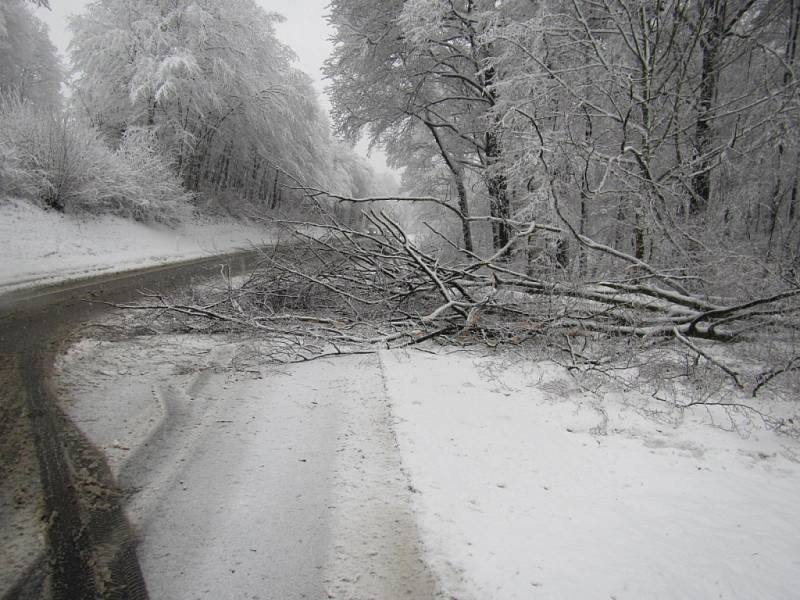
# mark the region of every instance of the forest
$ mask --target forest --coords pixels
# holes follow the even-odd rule
[[[31,9],[37,5],[47,7],[46,0],[9,0],[0,7],[0,154],[0,193],[28,198],[59,211],[120,214],[139,220],[168,220],[188,205],[216,207],[240,216],[292,208],[302,197],[286,188],[284,173],[302,173],[305,179],[327,189],[355,195],[374,193],[376,178],[370,166],[350,148],[334,139],[308,76],[293,66],[294,52],[276,38],[275,23],[282,17],[264,10],[252,0],[228,2],[97,0],[71,19],[70,71],[60,63],[44,26]]]
[[[698,384],[688,402],[715,402],[755,410],[760,396],[794,397],[800,369],[800,257],[797,53],[800,0],[332,0],[328,11],[335,49],[324,66],[332,109],[330,122],[318,104],[308,77],[292,66],[292,52],[275,37],[276,18],[250,0],[98,0],[71,22],[73,71],[65,74],[28,2],[9,0],[0,9],[2,108],[0,112],[0,192],[33,198],[57,210],[107,210],[156,219],[177,203],[223,202],[227,209],[277,219],[297,232],[295,252],[266,255],[263,268],[235,290],[186,304],[158,296],[156,304],[186,318],[280,336],[291,358],[345,351],[354,344],[408,345],[435,338],[446,342],[538,346],[573,371],[650,389],[654,397],[676,402],[678,381]],[[385,190],[349,145],[361,138],[385,152],[402,175],[402,191]]]

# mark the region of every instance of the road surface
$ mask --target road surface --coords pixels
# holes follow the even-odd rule
[[[131,598],[147,596],[134,550],[133,537],[128,530],[112,477],[103,466],[103,460],[62,412],[50,381],[54,357],[70,329],[102,313],[107,308],[90,300],[111,302],[131,299],[139,289],[173,288],[219,271],[221,263],[240,270],[253,258],[253,253],[245,252],[70,282],[13,292],[0,297],[0,487],[0,534],[7,551],[0,565],[0,592],[2,599],[50,596],[54,598]],[[74,480],[84,472],[90,472],[109,493],[107,501],[100,506],[88,506]],[[94,572],[99,561],[105,563],[107,584],[98,590]]]
[[[422,561],[409,495],[397,454],[377,357],[322,361],[232,382],[225,372],[232,349],[213,344],[199,354],[167,340],[118,340],[104,357],[85,352],[70,364],[73,371],[53,382],[54,361],[70,331],[83,322],[103,317],[105,306],[84,300],[127,301],[140,289],[169,289],[218,272],[221,261],[243,270],[250,256],[244,254],[55,286],[0,299],[0,543],[7,549],[0,567],[0,598],[275,598],[437,598],[435,582]],[[143,435],[133,426],[127,440],[118,431],[124,413],[141,408],[154,426]],[[138,350],[136,378],[120,376],[91,379],[99,359],[114,363],[113,373],[124,373]],[[125,460],[108,460],[115,449]]]

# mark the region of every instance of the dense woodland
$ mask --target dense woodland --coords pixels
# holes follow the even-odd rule
[[[325,67],[333,110],[331,124],[319,108],[309,78],[292,66],[292,51],[275,38],[276,19],[250,0],[97,0],[71,23],[73,73],[65,75],[27,2],[8,0],[0,9],[2,117],[0,174],[5,193],[29,194],[58,209],[75,204],[125,205],[129,187],[155,185],[147,205],[213,197],[319,228],[333,237],[306,236],[311,253],[271,259],[270,276],[252,278],[226,311],[183,307],[182,314],[265,330],[264,312],[298,308],[332,312],[335,323],[361,324],[379,318],[389,326],[379,335],[331,334],[330,326],[309,335],[326,343],[411,343],[437,336],[480,339],[492,345],[544,338],[574,370],[613,372],[620,357],[643,373],[635,358],[667,341],[683,350],[654,381],[690,374],[702,364],[735,388],[755,396],[766,389],[791,390],[799,365],[800,258],[797,52],[800,0],[332,0],[328,10],[335,48]],[[381,193],[368,167],[346,145],[364,136],[403,172],[403,195]],[[57,165],[64,143],[88,148],[84,177]],[[94,164],[116,164],[122,180],[91,187]],[[72,92],[66,102],[58,94],[64,79]]]
[[[432,0],[334,0],[331,7],[338,45],[328,64],[336,128],[352,137],[365,131],[375,143],[385,146],[397,166],[406,166],[409,186],[439,184],[441,196],[456,199],[463,223],[461,239],[468,250],[486,233],[472,217],[492,222],[492,243],[497,250],[507,244],[513,221],[549,217],[556,207],[576,231],[644,260],[684,262],[700,250],[726,246],[776,261],[787,271],[796,264],[800,240],[797,224],[797,125],[796,46],[800,7],[793,1],[721,0],[631,2]],[[569,252],[581,274],[589,274],[594,267],[580,247]]]
[[[276,38],[274,25],[281,17],[266,12],[252,0],[208,1],[97,0],[71,20],[70,73],[60,64],[45,29],[31,8],[46,3],[9,0],[0,9],[0,92],[2,96],[2,192],[31,197],[59,210],[112,211],[140,218],[157,217],[178,203],[217,203],[238,214],[263,214],[300,205],[303,196],[287,187],[293,177],[345,194],[364,195],[373,194],[377,179],[368,164],[345,145],[334,140],[308,76],[294,67],[294,52]],[[69,93],[62,98],[62,84]]]
[[[408,298],[421,286],[439,298],[419,323],[462,332],[474,330],[497,341],[549,336],[549,348],[561,348],[571,368],[609,372],[611,349],[595,340],[624,339],[619,355],[640,377],[651,353],[638,360],[630,344],[646,350],[670,340],[698,363],[713,367],[735,386],[754,395],[799,367],[797,297],[800,292],[800,254],[797,53],[800,4],[797,0],[382,0],[332,0],[331,15],[337,46],[327,65],[336,130],[352,138],[364,133],[405,170],[407,190],[422,196],[416,203],[429,237],[457,257],[443,267],[439,251],[411,247],[401,220],[375,213],[375,223],[390,241],[382,250],[405,265],[382,277],[386,298]],[[717,355],[721,342],[737,347],[745,358]],[[654,379],[664,381],[694,368],[677,365]],[[346,256],[365,258],[356,246]]]

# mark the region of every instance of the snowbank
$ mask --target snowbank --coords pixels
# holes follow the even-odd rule
[[[382,355],[403,461],[415,490],[414,501],[428,561],[449,594],[460,599],[591,598],[795,598],[800,577],[800,529],[796,501],[800,494],[800,443],[760,430],[745,437],[702,422],[687,413],[682,419],[655,418],[639,412],[621,396],[598,397],[581,391],[557,366],[530,363],[501,367],[499,361],[462,353],[433,356],[420,353],[386,352]]]
[[[269,235],[263,227],[231,221],[204,222],[198,221],[183,224],[176,229],[147,225],[111,216],[79,219],[74,216],[43,210],[24,201],[0,199],[0,293],[16,288],[134,268],[138,268],[176,260],[188,259],[250,247],[264,241]]]

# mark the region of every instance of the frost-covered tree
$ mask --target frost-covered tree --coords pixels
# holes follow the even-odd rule
[[[796,53],[800,24],[800,0],[331,0],[336,47],[326,67],[330,79],[336,129],[354,139],[363,132],[405,170],[403,184],[412,197],[352,197],[358,187],[339,170],[338,191],[327,195],[347,206],[382,207],[367,216],[368,228],[357,232],[334,208],[320,227],[325,234],[307,256],[290,266],[274,261],[275,269],[292,274],[305,297],[322,298],[317,308],[345,315],[355,327],[378,313],[395,328],[377,343],[412,344],[443,335],[498,344],[542,340],[549,356],[562,356],[571,372],[608,376],[618,385],[638,387],[664,403],[673,389],[681,411],[702,403],[739,410],[743,391],[755,397],[778,378],[795,377],[777,393],[791,395],[800,363],[797,316],[800,312],[800,220],[798,213],[798,130],[800,118]],[[703,380],[691,402],[684,402],[684,378]],[[398,216],[382,208],[399,199],[416,208]],[[230,319],[240,321],[241,304],[231,302]],[[271,292],[285,299],[287,284],[283,279]],[[324,192],[307,187],[306,192],[322,199]]]
[[[71,52],[76,71],[75,98],[91,119],[111,140],[117,140],[131,127],[151,128],[189,189],[236,189],[249,199],[274,200],[276,166],[292,173],[302,173],[312,181],[327,174],[326,156],[327,130],[309,79],[292,67],[293,53],[275,37],[274,26],[279,17],[260,8],[253,0],[233,0],[222,3],[210,0],[94,0],[83,15],[74,18],[70,24],[74,34]]]
[[[12,94],[21,99],[30,101],[40,105],[57,105],[60,101],[60,88],[64,75],[54,47],[49,38],[46,27],[33,13],[33,7],[21,0],[4,0],[0,5],[0,94],[7,95]]]
[[[496,51],[491,61],[497,72],[498,101],[492,110],[505,126],[505,158],[514,189],[522,190],[534,216],[546,216],[553,201],[560,217],[575,231],[640,259],[693,273],[694,281],[734,283],[721,256],[746,256],[752,278],[764,272],[763,262],[780,251],[787,262],[774,269],[784,272],[798,256],[796,164],[798,113],[795,54],[799,4],[794,0],[775,2],[756,0],[689,2],[681,0],[626,1],[610,3],[557,0],[540,3],[528,18],[498,21],[484,36]],[[585,275],[611,264],[586,265],[586,244],[579,244],[577,269]]]
[[[391,160],[398,165],[419,164],[419,153],[424,151],[417,143],[421,138],[415,131],[424,131],[429,157],[449,170],[456,193],[458,207],[463,219],[462,227],[465,246],[472,249],[471,210],[467,184],[469,171],[479,173],[482,185],[475,188],[478,196],[487,198],[495,248],[508,243],[509,196],[504,172],[502,124],[491,116],[491,109],[497,100],[495,73],[490,61],[494,50],[483,35],[499,18],[529,9],[519,2],[498,3],[487,0],[382,0],[377,2],[362,0],[335,0],[331,4],[330,22],[334,26],[336,47],[326,67],[331,86],[334,121],[338,130],[354,138],[366,131],[371,143],[385,147]]]

